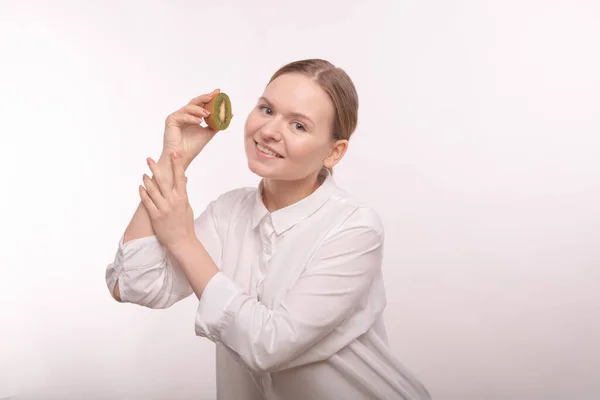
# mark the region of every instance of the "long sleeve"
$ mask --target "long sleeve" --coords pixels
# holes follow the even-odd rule
[[[155,235],[132,240],[124,244],[121,236],[113,262],[106,267],[106,283],[111,294],[118,279],[121,301],[136,304],[150,308],[166,308],[190,295],[193,291],[184,274]],[[195,219],[194,224],[196,233],[215,262],[220,258],[221,244],[218,233],[216,213],[217,201],[212,201],[200,216]]]
[[[222,344],[252,371],[256,373],[272,372],[328,358],[369,329],[383,307],[368,300],[375,277],[380,274],[383,248],[383,228],[379,225],[365,225],[359,212],[350,220],[321,244],[305,271],[277,308],[269,309],[254,297],[244,293],[235,283],[222,273],[217,274],[208,284],[200,301],[196,318],[196,334]],[[337,329],[343,325],[345,329]]]

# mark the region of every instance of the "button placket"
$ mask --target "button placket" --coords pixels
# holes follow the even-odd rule
[[[275,232],[269,215],[263,222],[260,227],[260,235],[262,252],[261,256],[260,271],[260,275],[255,284],[256,293],[260,301],[261,293],[261,289],[271,263],[274,247],[274,238]]]

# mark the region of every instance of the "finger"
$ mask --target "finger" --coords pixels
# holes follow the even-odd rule
[[[187,196],[187,178],[185,175],[185,169],[183,163],[183,161],[177,152],[173,152],[172,157],[171,156],[173,169],[174,187],[175,192],[182,196]]]
[[[203,94],[192,99],[188,104],[192,104],[201,106],[209,102],[214,96],[220,92],[220,89],[216,88],[218,89],[213,90],[213,92],[207,94]]]
[[[148,175],[144,174],[143,177],[144,186],[146,191],[150,197],[152,201],[158,210],[168,210],[168,203],[164,196],[160,192],[156,184],[152,181]]]
[[[159,218],[160,213],[159,211],[153,202],[143,185],[139,185],[139,192],[141,200],[151,219],[155,220]]]
[[[185,124],[192,125],[199,125],[202,123],[203,119],[194,116],[186,113],[180,112],[176,112],[178,113],[173,114],[173,121],[180,126],[187,125]]]
[[[163,196],[166,194],[169,188],[167,185],[169,185],[168,180],[163,175],[162,171],[158,167],[156,163],[152,158],[148,157],[146,160],[151,171],[153,175],[151,180],[156,183],[158,189]]]
[[[182,113],[191,115],[198,118],[202,118],[206,117],[210,115],[210,112],[202,107],[197,105],[189,104],[184,107],[180,110]]]

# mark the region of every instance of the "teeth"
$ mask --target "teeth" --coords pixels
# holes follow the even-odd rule
[[[281,157],[281,156],[274,152],[264,147],[259,143],[257,143],[257,146],[259,150],[267,154],[273,155],[274,156]]]

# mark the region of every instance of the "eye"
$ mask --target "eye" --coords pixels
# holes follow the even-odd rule
[[[268,107],[263,105],[264,106],[260,106],[260,110],[265,114],[267,115],[271,115],[272,114],[272,110]]]
[[[298,122],[294,122],[293,125],[296,130],[305,131],[306,131],[306,129],[302,123]]]

